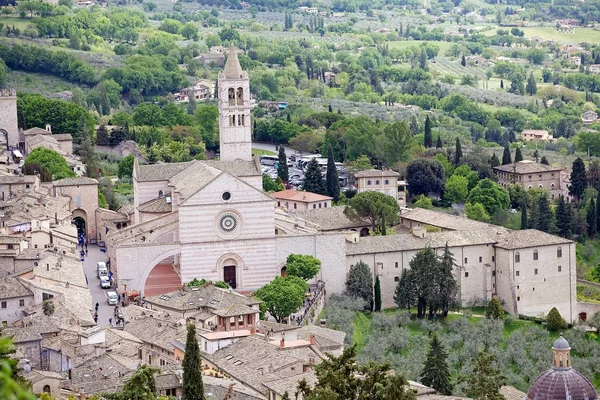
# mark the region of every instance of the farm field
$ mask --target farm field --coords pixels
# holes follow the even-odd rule
[[[424,43],[429,43],[434,44],[440,47],[440,54],[444,54],[448,50],[450,49],[453,44],[452,42],[436,41],[425,41],[408,40],[404,41],[391,41],[387,42],[390,48],[391,49],[395,48],[396,49],[402,49],[413,46],[418,46]]]
[[[68,90],[72,90],[75,85],[72,83],[62,79],[44,74],[34,73],[26,73],[19,71],[15,71],[9,70],[7,74],[7,83],[9,87],[14,88],[18,91],[43,94],[43,95],[51,97],[62,91]]]
[[[14,27],[23,30],[27,28],[31,23],[31,20],[26,18],[25,19],[16,17],[0,17],[0,23],[11,27],[14,25]]]
[[[554,40],[563,43],[582,43],[580,42],[596,43],[600,42],[600,32],[592,28],[575,28],[573,33],[567,33],[559,32],[553,27],[525,27],[521,28],[518,28],[525,32],[525,37],[528,38],[539,37],[545,39]],[[497,29],[501,29],[500,27],[482,33],[487,36],[492,36],[496,34]]]

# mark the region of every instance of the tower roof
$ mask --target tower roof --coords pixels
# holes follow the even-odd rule
[[[229,51],[227,59],[224,70],[224,74],[226,79],[239,79],[243,77],[243,71],[240,65],[238,58],[237,53],[233,45],[231,45]]]
[[[570,347],[568,342],[564,339],[562,334],[560,334],[560,337],[554,341],[552,348],[554,350],[570,350]]]

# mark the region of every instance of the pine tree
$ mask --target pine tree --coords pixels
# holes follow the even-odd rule
[[[556,307],[553,307],[550,311],[546,319],[547,327],[551,331],[556,331],[567,328],[567,324],[560,314]]]
[[[515,155],[514,160],[515,163],[522,161],[523,161],[523,156],[520,147],[517,147],[515,151]]]
[[[420,128],[417,119],[415,115],[414,114],[411,118],[410,125],[410,130],[413,135],[417,135],[420,131]]]
[[[450,304],[454,301],[457,288],[457,284],[453,272],[456,265],[452,253],[449,249],[447,242],[444,251],[438,261],[436,277],[437,291],[437,297],[436,301],[437,305],[441,310],[444,317],[448,315]]]
[[[428,114],[426,118],[424,132],[424,147],[429,148],[433,146],[432,132],[431,129],[431,122]]]
[[[332,146],[328,146],[328,158],[327,165],[326,182],[327,194],[331,197],[336,204],[340,198],[340,186],[338,172],[336,167],[335,162]]]
[[[521,222],[520,229],[527,229],[529,224],[527,212],[527,202],[524,198],[523,200],[520,207],[521,211]]]
[[[421,53],[419,59],[419,67],[424,70],[427,70],[427,54],[425,49],[424,46],[421,50]]]
[[[376,312],[380,312],[381,310],[381,286],[379,276],[377,276],[376,279],[374,287],[374,296],[375,294],[374,303],[374,311]]]
[[[183,372],[182,395],[182,400],[204,400],[204,393],[202,377],[201,360],[196,332],[196,327],[193,323],[187,326],[187,334],[184,359],[182,364]]]
[[[502,79],[501,78],[500,87],[502,89],[504,89],[504,83]]]
[[[447,360],[448,354],[438,339],[436,334],[433,332],[430,342],[430,346],[424,366],[420,376],[421,378],[421,383],[436,390],[439,394],[446,395],[450,395],[452,391],[452,385],[450,381],[450,372]]]
[[[103,124],[98,127],[98,128],[96,132],[96,144],[102,146],[108,146],[109,144],[109,134],[107,129],[105,125]]]
[[[287,183],[289,179],[289,174],[287,162],[287,157],[286,155],[284,146],[280,145],[279,150],[278,157],[278,161],[277,174],[283,183]]]
[[[570,238],[572,234],[572,218],[570,205],[565,202],[564,196],[560,195],[558,201],[556,209],[556,219],[558,234],[562,237],[566,238]]]
[[[540,162],[542,164],[546,165],[550,165],[548,159],[547,160],[546,156],[542,156]]]
[[[505,313],[499,301],[496,297],[493,297],[488,303],[486,307],[486,317],[489,319],[504,320]]]
[[[554,221],[554,215],[552,210],[550,206],[548,197],[546,193],[539,194],[538,205],[538,210],[540,218],[539,223],[537,229],[549,233],[553,231]]]
[[[531,229],[538,229],[540,223],[539,204],[538,200],[536,197],[532,197],[528,211],[529,214],[528,219],[528,228]]]
[[[329,113],[333,112],[333,109],[331,104],[329,104],[328,108],[328,112],[331,112]]]
[[[597,230],[596,205],[595,200],[592,198],[589,203],[587,207],[586,219],[587,223],[587,230],[588,236],[592,238],[596,236]]]
[[[512,163],[510,151],[508,144],[504,147],[504,150],[502,160],[502,165],[507,165]]]
[[[381,227],[380,232],[381,236],[386,236],[387,234],[387,225],[385,219],[385,213],[382,213],[381,216]]]
[[[323,179],[320,167],[318,163],[314,157],[308,164],[305,174],[303,184],[303,190],[306,191],[324,195],[327,193],[325,183]]]
[[[441,140],[441,136],[439,135],[438,134],[436,145],[436,149],[442,149],[443,145]]]
[[[531,72],[528,78],[526,86],[526,91],[528,94],[532,96],[536,94],[537,92],[537,87],[535,79],[533,75],[533,72]]]
[[[462,157],[462,150],[459,138],[457,136],[456,141],[455,150],[454,165],[457,166],[459,165],[460,160]]]
[[[505,398],[500,392],[500,388],[506,383],[506,377],[502,375],[500,370],[495,364],[495,358],[492,354],[485,352],[480,352],[475,360],[475,365],[472,372],[462,379],[467,384],[466,395],[474,399],[498,400]]]
[[[466,65],[466,59],[464,54],[463,53],[461,61],[461,64],[464,68]]]
[[[497,154],[493,153],[492,157],[491,157],[489,162],[492,168],[496,167],[500,165],[500,161],[496,155]]]
[[[596,220],[597,224],[596,225],[596,231],[599,232],[600,232],[600,197],[599,197],[596,202]]]
[[[194,115],[196,108],[197,103],[196,102],[195,95],[194,93],[190,91],[191,93],[191,97],[189,93],[188,95],[188,99],[187,112],[189,115]]]
[[[535,159],[536,163],[539,162],[539,154],[537,149],[535,149],[533,156]]]
[[[579,156],[573,163],[572,167],[572,171],[570,176],[571,184],[569,187],[569,194],[577,198],[578,202],[580,200],[587,186],[587,181],[585,165],[582,159]]]

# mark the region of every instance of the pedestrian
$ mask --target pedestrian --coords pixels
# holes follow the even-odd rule
[[[98,318],[96,315],[94,318],[95,323],[97,324]]]
[[[86,243],[85,242],[85,246],[86,254],[88,249],[88,244]]]
[[[112,328],[112,318],[109,318],[109,324]]]
[[[95,310],[98,311],[99,307],[99,303],[97,302],[95,305]]]
[[[88,253],[87,247],[86,246],[85,254],[87,257]]]
[[[98,318],[98,315],[96,311],[94,314],[94,318]]]

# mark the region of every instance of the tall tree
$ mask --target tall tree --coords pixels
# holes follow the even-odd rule
[[[466,65],[466,59],[464,54],[463,53],[461,60],[461,64],[464,68]]]
[[[504,147],[504,150],[502,160],[502,165],[507,165],[512,163],[510,150],[508,144]]]
[[[280,177],[283,183],[287,183],[289,179],[289,175],[287,161],[287,157],[284,146],[280,144],[278,155],[278,163],[277,172],[279,179]]]
[[[385,219],[388,223],[392,224],[398,221],[398,217],[399,207],[397,201],[392,197],[383,193],[372,191],[368,191],[357,194],[349,201],[348,205],[344,210],[345,215],[352,220],[357,221],[367,222],[371,224],[371,228],[373,232],[377,232],[377,227],[381,225],[381,218],[385,213]]]
[[[431,192],[437,193],[441,193],[443,190],[445,178],[445,173],[444,168],[438,160],[430,160],[419,158],[411,161],[406,168],[407,182],[411,195],[417,196],[421,194],[427,195]]]
[[[296,276],[285,276],[287,277],[276,276],[274,280],[255,291],[254,296],[264,302],[267,310],[279,323],[291,314],[297,311],[302,305],[305,298],[305,294],[308,289],[308,285],[305,280]]]
[[[489,162],[491,167],[493,168],[499,166],[500,166],[500,161],[496,155],[497,154],[493,153],[492,157],[491,157]]]
[[[528,222],[528,218],[527,203],[526,199],[523,199],[523,200],[520,207],[521,213],[521,222],[520,229],[527,229],[529,224]]]
[[[600,196],[596,201],[596,221],[597,219],[596,230],[598,232],[600,232]]]
[[[160,370],[149,365],[143,365],[129,378],[120,392],[107,394],[102,394],[101,397],[110,400],[147,400],[154,399],[158,390],[157,387],[155,376]],[[204,397],[195,397],[195,399],[202,400]],[[202,396],[204,392],[200,392],[200,396]],[[182,397],[183,400],[186,397]]]
[[[495,297],[488,302],[488,303],[486,307],[486,317],[490,319],[503,320],[504,320],[505,316],[505,314],[504,310],[503,310],[499,300]]]
[[[382,300],[381,297],[381,285],[379,277],[377,274],[374,287],[374,311],[379,312],[381,311]]]
[[[455,151],[454,164],[456,166],[458,166],[460,161],[462,157],[462,150],[460,141],[458,137],[456,139]]]
[[[442,137],[438,134],[436,145],[436,149],[441,149],[443,146],[441,138]]]
[[[432,131],[431,122],[429,116],[430,115],[427,115],[425,123],[424,134],[424,147],[429,148],[433,146]]]
[[[501,371],[496,364],[494,355],[486,352],[480,352],[475,360],[475,365],[471,373],[465,376],[462,380],[467,383],[466,395],[474,399],[485,400],[505,400],[504,396],[500,393],[500,389],[506,382],[506,377],[502,375]]]
[[[571,183],[568,188],[569,190],[569,194],[575,197],[579,201],[583,195],[584,191],[587,186],[587,181],[585,165],[582,159],[579,156],[573,163],[570,178]]]
[[[531,72],[528,78],[526,86],[526,91],[529,95],[534,96],[537,92],[537,86],[535,78],[533,75],[533,72]]]
[[[303,183],[302,188],[305,191],[311,192],[323,195],[327,194],[325,182],[322,175],[320,167],[316,159],[314,157],[308,164],[305,174]]]
[[[597,232],[597,228],[596,207],[595,201],[592,197],[587,207],[586,217],[587,225],[587,233],[591,238],[595,237]]]
[[[445,318],[448,314],[450,304],[454,301],[457,288],[457,284],[453,272],[454,268],[456,264],[452,254],[449,249],[447,242],[443,253],[439,260],[435,277],[436,281],[436,286],[437,298],[436,300],[437,306],[442,312],[442,314]]]
[[[542,156],[540,162],[542,164],[546,165],[550,165],[548,159],[547,160],[546,156]]]
[[[569,204],[564,201],[564,196],[560,195],[558,201],[556,209],[556,221],[558,233],[561,237],[567,238],[571,238],[572,234],[572,220],[571,209]]]
[[[517,147],[515,151],[515,155],[514,160],[515,163],[522,161],[523,161],[523,156],[520,147]]]
[[[424,70],[426,71],[427,69],[427,55],[426,51],[424,47],[422,47],[419,59],[419,67]]]
[[[596,190],[600,189],[600,163],[597,159],[589,163],[587,174],[587,179],[588,187],[595,188]]]
[[[109,145],[109,136],[108,131],[106,126],[102,124],[98,128],[96,132],[96,144],[98,145],[105,146]]]
[[[430,346],[424,366],[420,376],[423,384],[434,389],[439,393],[443,395],[450,395],[452,391],[451,377],[447,359],[448,358],[448,354],[435,333],[433,333],[430,342]]]
[[[549,233],[553,231],[554,227],[554,214],[550,206],[548,195],[546,192],[539,194],[538,201],[539,223],[537,229],[544,231]]]
[[[420,131],[420,129],[418,121],[415,115],[414,114],[411,118],[410,125],[410,130],[413,135],[417,135]]]
[[[361,261],[359,261],[353,266],[351,266],[346,284],[347,291],[350,296],[354,298],[360,298],[365,300],[367,306],[371,308],[373,301],[373,280],[371,271],[368,265]]]
[[[196,326],[192,323],[190,323],[187,328],[187,334],[184,358],[182,364],[183,372],[182,395],[182,400],[204,400],[204,390],[203,386],[201,360],[196,332]]]
[[[296,276],[301,278],[305,280],[309,280],[313,278],[321,269],[321,261],[318,259],[310,255],[290,254],[286,260],[286,271],[287,275],[292,276]]]
[[[328,146],[328,154],[327,167],[326,180],[327,194],[332,197],[334,202],[337,203],[340,197],[340,187],[339,178],[335,162],[332,145]]]

